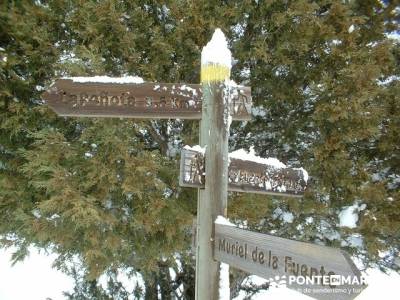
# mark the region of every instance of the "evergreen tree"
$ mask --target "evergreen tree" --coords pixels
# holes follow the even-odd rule
[[[323,1],[261,2],[254,6],[239,24],[245,24],[240,32],[241,40],[237,45],[236,53],[246,53],[237,74],[238,78],[243,78],[243,68],[250,70],[249,79],[253,88],[253,98],[260,107],[255,122],[250,122],[243,128],[237,128],[238,134],[247,138],[232,140],[233,148],[252,143],[262,156],[275,156],[293,166],[304,166],[310,173],[311,181],[308,193],[303,200],[277,201],[269,205],[269,214],[262,226],[265,230],[288,236],[342,247],[361,256],[365,262],[378,261],[384,265],[391,266],[393,261],[382,262],[378,254],[388,250],[392,258],[398,254],[400,228],[398,211],[399,205],[396,159],[399,154],[396,145],[393,127],[397,118],[393,104],[398,102],[398,73],[398,45],[386,37],[386,33],[398,29],[398,13],[395,3],[384,4],[378,1],[353,1],[346,3]],[[356,229],[339,228],[338,214],[343,207],[351,205],[355,202],[359,205],[355,212],[360,215],[358,225]],[[279,214],[289,210],[294,216],[294,222],[282,224]],[[382,153],[383,147],[378,145],[389,137],[391,146]],[[358,248],[353,242],[355,237],[361,237],[362,245]],[[305,222],[307,217],[313,217],[313,223]],[[387,84],[381,84],[389,78],[395,79]]]
[[[399,46],[385,34],[398,30],[399,12],[394,1],[244,1],[102,1],[55,0],[51,1],[5,1],[0,4],[0,229],[2,246],[16,245],[19,249],[14,256],[15,260],[23,259],[30,244],[46,248],[60,254],[56,265],[71,274],[78,284],[69,299],[95,299],[124,298],[130,293],[153,300],[160,292],[163,299],[194,299],[194,262],[190,247],[192,218],[196,215],[196,190],[178,187],[179,148],[186,144],[198,144],[198,122],[177,120],[147,121],[136,120],[59,118],[41,102],[40,95],[56,77],[104,75],[114,76],[137,75],[149,81],[199,83],[200,51],[208,41],[215,27],[220,27],[228,36],[235,61],[232,72],[236,81],[252,87],[255,115],[252,121],[232,124],[230,145],[232,150],[253,145],[259,155],[276,157],[294,167],[303,166],[310,172],[311,180],[307,195],[301,200],[250,194],[231,193],[228,216],[253,230],[345,248],[369,262],[391,267],[400,245],[399,152]],[[145,290],[125,291],[116,277],[117,271],[143,275]],[[359,217],[356,229],[339,227],[338,215],[343,208],[354,204]],[[232,283],[232,295],[240,289],[244,274],[235,272]],[[108,273],[109,285],[104,289],[97,287],[97,278]],[[77,257],[82,263],[78,270],[70,270],[67,265]],[[182,295],[176,295],[176,289],[182,285]],[[171,277],[170,268],[174,268],[176,276]],[[284,214],[292,217],[285,223]]]

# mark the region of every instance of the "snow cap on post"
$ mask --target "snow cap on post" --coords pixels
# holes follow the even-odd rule
[[[201,83],[214,82],[221,82],[230,77],[231,63],[231,53],[228,47],[227,41],[222,31],[218,27],[214,33],[210,42],[203,48],[201,56]]]

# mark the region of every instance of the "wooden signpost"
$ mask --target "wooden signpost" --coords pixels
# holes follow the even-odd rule
[[[290,168],[278,168],[274,166],[253,161],[234,158],[229,157],[228,176],[228,190],[230,191],[267,194],[272,195],[278,195],[294,197],[302,197],[306,188],[306,180],[305,175],[302,169]],[[184,149],[181,151],[180,174],[180,185],[188,187],[204,188],[205,184],[205,160],[202,152],[191,149]]]
[[[59,79],[42,96],[46,102],[59,116],[92,117],[109,117],[167,119],[195,119],[200,120],[202,112],[203,92],[200,84],[143,83],[113,83],[91,82],[76,82],[71,79]],[[232,94],[231,109],[233,120],[249,120],[251,116],[251,91],[249,87],[238,86],[233,88]]]
[[[200,146],[205,148],[205,154],[196,151],[186,150],[182,151],[180,182],[182,186],[195,187],[199,189],[196,231],[196,299],[219,299],[219,283],[220,261],[249,272],[265,277],[282,274],[297,274],[329,271],[339,274],[359,276],[358,271],[347,256],[338,250],[255,233],[217,224],[214,228],[214,220],[220,215],[227,216],[227,190],[234,191],[300,197],[306,188],[306,178],[301,169],[280,168],[257,162],[232,158],[229,163],[228,152],[228,141],[230,120],[249,120],[251,116],[251,94],[250,87],[232,86],[229,81],[231,56],[223,33],[217,28],[212,39],[202,51],[201,84],[79,82],[74,79],[59,79],[41,97],[59,116],[90,117],[145,118],[158,119],[193,119],[200,120]],[[320,299],[349,299],[337,297],[332,298],[329,294],[321,293]],[[221,41],[225,48],[220,48]]]
[[[351,260],[348,254],[338,249],[262,234],[216,223],[215,227],[214,258],[231,266],[273,281],[276,276],[285,279],[287,286],[317,299],[324,299],[341,300],[352,299],[360,293],[365,287],[362,280],[360,272]],[[324,284],[323,276],[336,276],[340,275],[350,281],[335,285]],[[302,276],[306,278],[315,278],[314,284],[304,282],[290,281],[289,276]]]

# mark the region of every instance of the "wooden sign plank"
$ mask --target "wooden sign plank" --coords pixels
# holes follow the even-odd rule
[[[286,282],[286,286],[318,299],[352,299],[366,287],[361,278],[361,274],[350,258],[348,254],[338,249],[262,234],[241,229],[233,226],[219,224],[215,223],[214,258],[231,266],[259,276],[271,281],[275,281],[277,276]],[[311,276],[333,276],[337,278],[337,274],[351,279],[350,283],[341,281],[339,285],[329,285],[333,282],[323,284],[322,278],[313,284],[307,283],[303,285],[301,279],[297,282],[289,280],[289,275],[292,279],[299,276],[311,278]]]
[[[281,195],[293,197],[302,197],[306,188],[306,181],[302,170],[293,168],[276,168],[273,166],[251,161],[243,160],[234,158],[230,158],[230,163],[228,169],[228,191],[257,193],[275,195]],[[182,149],[181,153],[180,172],[180,186],[191,187],[204,188],[204,175],[205,171],[204,156],[202,153],[194,150]]]
[[[178,119],[201,119],[202,107],[202,90],[200,84],[194,84],[132,83],[75,82],[70,79],[60,79],[48,90],[41,96],[49,106],[60,116],[91,117],[122,117],[127,118]],[[251,91],[249,87],[233,87],[231,104],[232,120],[249,120],[251,116]]]

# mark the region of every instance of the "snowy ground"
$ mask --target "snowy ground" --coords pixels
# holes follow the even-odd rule
[[[8,250],[0,249],[0,300],[42,300],[53,299],[51,300],[64,299],[62,291],[71,291],[73,287],[73,280],[61,272],[54,269],[51,266],[56,256],[41,254],[35,249],[30,252],[30,256],[24,261],[16,264],[12,267],[10,261],[12,250]]]
[[[62,291],[71,291],[73,287],[73,283],[71,279],[60,272],[51,268],[55,255],[48,256],[33,249],[29,257],[23,262],[11,267],[10,259],[12,251],[0,249],[0,300],[43,300],[50,299],[55,300],[60,299],[64,299]],[[369,286],[356,298],[357,300],[378,299],[383,296],[385,300],[395,299],[399,299],[397,289],[400,284],[400,275],[394,272],[387,275],[375,269],[368,270],[368,282]],[[261,292],[252,298],[253,300],[270,299],[300,300],[313,299],[296,292],[283,287],[276,287],[269,290]],[[261,283],[265,280],[256,276],[251,276],[251,280],[256,283]],[[234,300],[242,300],[245,294],[238,296]]]
[[[369,269],[365,275],[367,278],[368,286],[360,295],[355,298],[355,300],[374,300],[379,299],[392,300],[399,299],[397,288],[400,284],[400,275],[395,272],[391,272],[388,275],[377,269]],[[272,287],[267,291],[262,291],[252,297],[252,300],[276,299],[295,300],[310,300],[315,299],[284,287]],[[249,277],[253,283],[260,284],[264,283],[266,280],[254,275]],[[232,300],[242,300],[246,294],[244,292],[237,297]]]

